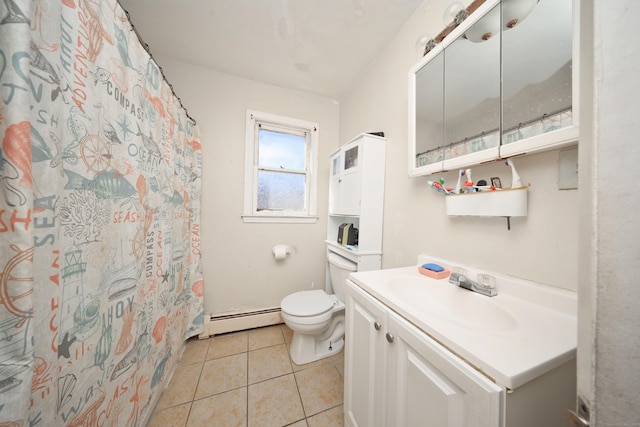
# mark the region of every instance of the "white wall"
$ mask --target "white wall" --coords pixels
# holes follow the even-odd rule
[[[516,164],[523,182],[532,184],[529,194],[529,215],[525,218],[513,218],[508,232],[505,218],[450,218],[446,216],[443,196],[428,188],[427,180],[435,177],[409,178],[407,173],[408,87],[408,69],[422,58],[414,46],[421,34],[437,35],[443,28],[442,15],[450,0],[426,0],[352,89],[346,98],[341,100],[340,115],[340,140],[345,141],[356,133],[377,130],[384,131],[388,139],[387,152],[383,246],[383,269],[415,264],[417,254],[427,253],[555,286],[577,290],[577,190],[557,191],[558,151],[518,158]],[[510,185],[511,172],[501,161],[473,168],[473,180],[500,176],[504,185]],[[449,185],[455,185],[456,171],[441,174]]]
[[[205,290],[205,312],[209,314],[240,310],[278,306],[282,298],[292,292],[310,288],[312,283],[321,288],[325,286],[325,248],[328,189],[328,156],[338,147],[338,120],[339,106],[336,102],[311,95],[243,79],[179,62],[169,58],[159,57],[158,61],[200,130],[203,149],[202,250]],[[319,151],[318,209],[319,221],[315,224],[255,224],[242,222],[244,179],[245,122],[247,108],[255,110],[319,123],[320,134]],[[279,243],[290,245],[294,251],[285,261],[276,263],[270,248]]]
[[[591,407],[591,426],[639,426],[640,421],[640,337],[637,332],[640,321],[640,289],[638,285],[640,252],[640,232],[638,217],[640,202],[634,187],[640,155],[637,135],[640,131],[640,81],[636,72],[640,67],[637,44],[640,37],[640,28],[637,24],[640,14],[640,3],[632,0],[612,2],[601,0],[581,1],[584,46],[582,50],[585,79],[581,93],[584,110],[580,159],[587,167],[579,182],[585,190],[581,195],[579,302],[578,369],[578,395]]]

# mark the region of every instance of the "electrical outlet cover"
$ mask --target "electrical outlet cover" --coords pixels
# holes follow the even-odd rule
[[[559,153],[559,163],[558,186],[558,190],[563,190],[578,189],[578,147],[572,147],[572,148],[561,150]]]

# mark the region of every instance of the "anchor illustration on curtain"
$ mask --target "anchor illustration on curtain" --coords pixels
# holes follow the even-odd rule
[[[203,284],[200,260],[200,204],[202,159],[198,128],[185,112],[151,56],[144,50],[126,15],[116,0],[3,0],[0,9],[0,426],[55,425],[80,426],[124,426],[145,425],[175,365],[184,340],[201,332],[203,321]]]

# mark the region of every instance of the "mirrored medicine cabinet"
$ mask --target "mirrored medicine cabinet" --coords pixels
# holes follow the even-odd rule
[[[500,158],[558,148],[576,143],[578,138],[577,91],[578,83],[577,62],[577,30],[573,16],[577,16],[577,0],[486,0],[430,50],[409,72],[409,176],[418,176],[475,165]]]

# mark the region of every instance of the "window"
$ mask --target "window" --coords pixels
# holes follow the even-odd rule
[[[301,222],[308,223],[317,221],[316,192],[316,182],[318,131],[318,125],[314,123],[248,110],[246,122],[245,185],[243,221],[248,222]]]

